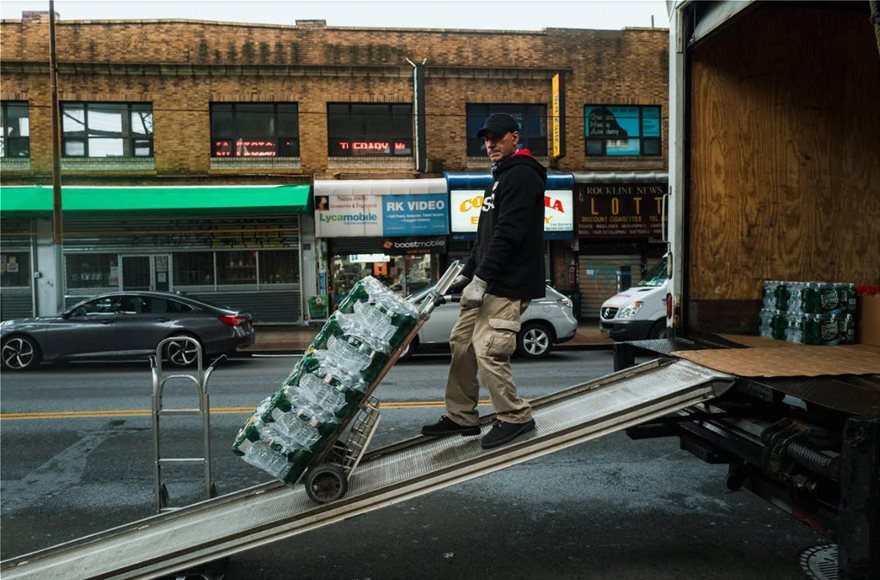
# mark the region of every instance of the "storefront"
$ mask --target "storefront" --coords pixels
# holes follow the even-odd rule
[[[668,192],[668,174],[656,172],[623,172],[619,173],[574,173],[575,195],[575,218],[578,250],[577,273],[578,284],[582,299],[582,317],[597,318],[601,304],[616,293],[620,287],[638,284],[642,274],[662,256],[666,248],[663,238],[666,217],[664,213],[664,198]]]
[[[300,214],[308,209],[309,185],[287,185],[283,186],[127,187],[112,188],[64,187],[62,193],[64,213],[64,240],[60,264],[53,263],[51,252],[37,253],[31,292],[37,295],[37,311],[44,315],[98,293],[119,290],[184,291],[196,297],[249,310],[257,323],[294,323],[302,321]],[[35,187],[27,188],[3,188],[5,214],[23,211],[40,214],[35,220],[51,224],[38,230],[36,244],[43,246],[51,245],[52,188]],[[62,285],[63,305],[52,305],[47,297],[40,305],[40,285],[49,286]]]
[[[548,173],[544,202],[545,209],[544,226],[545,252],[545,266],[547,278],[554,287],[565,293],[575,289],[569,288],[568,265],[572,258],[571,243],[574,236],[573,180],[570,173]],[[449,259],[463,259],[468,256],[476,234],[485,188],[493,181],[490,173],[449,173],[445,174],[449,189],[450,223],[450,244]]]
[[[317,296],[310,298],[310,317],[316,319],[326,316],[362,277],[373,276],[402,295],[407,295],[437,280],[440,274],[441,258],[446,255],[449,217],[446,183],[444,179],[412,179],[414,180],[314,181],[315,209],[315,231],[319,279]]]
[[[2,217],[0,221],[0,268],[0,320],[29,317],[33,316],[35,312],[32,270],[32,261],[36,232],[31,218],[23,217]]]

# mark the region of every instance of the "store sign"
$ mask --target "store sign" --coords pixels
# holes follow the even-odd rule
[[[381,204],[382,196],[375,195],[338,194],[326,196],[319,206],[323,206],[327,209],[316,209],[315,215],[316,227],[316,236],[322,238],[364,236],[382,236],[382,213]]]
[[[446,193],[437,193],[433,194],[399,195],[385,195],[382,199],[383,225],[383,235],[387,236],[424,235],[446,235],[448,231],[448,202]]]
[[[662,237],[662,201],[669,188],[665,182],[656,184],[577,184],[576,220],[578,237],[616,238],[627,237]]]
[[[564,79],[559,72],[552,77],[552,114],[551,137],[551,153],[553,158],[562,158],[565,154],[565,90]]]
[[[219,140],[214,143],[214,157],[228,157],[232,156],[241,157],[274,157],[278,153],[275,139],[261,139],[251,140],[239,139],[235,141],[227,140]]]
[[[445,179],[431,179],[389,180],[315,180],[314,186],[316,238],[405,236],[414,235],[448,235],[449,213]]]
[[[483,200],[483,190],[452,190],[450,194],[450,201],[451,233],[476,233]],[[549,190],[545,192],[544,203],[545,208],[544,219],[544,232],[573,232],[574,214],[572,205],[573,193],[569,190]]]
[[[337,142],[338,149],[346,154],[356,155],[412,155],[411,145],[403,141],[380,140],[376,141],[354,141],[342,140]]]
[[[394,255],[422,255],[434,253],[446,253],[446,237],[426,237],[424,238],[386,238],[383,243],[383,248],[387,254]]]

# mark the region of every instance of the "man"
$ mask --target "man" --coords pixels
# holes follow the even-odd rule
[[[451,290],[462,290],[461,311],[450,338],[452,356],[445,396],[447,414],[434,424],[423,426],[422,433],[430,436],[477,435],[481,432],[477,410],[479,391],[477,372],[489,391],[497,420],[481,441],[482,448],[489,449],[504,444],[535,428],[529,403],[518,395],[513,379],[510,364],[520,326],[520,316],[532,299],[544,296],[543,224],[546,171],[526,149],[518,150],[520,135],[518,123],[509,114],[497,113],[489,116],[476,136],[482,139],[492,166],[493,181],[485,190],[474,248],[461,274],[453,283]]]

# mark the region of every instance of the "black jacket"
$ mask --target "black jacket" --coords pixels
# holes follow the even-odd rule
[[[520,150],[493,167],[493,182],[486,188],[478,224],[476,243],[462,273],[469,277],[478,276],[488,283],[487,292],[494,295],[527,300],[545,296],[545,276],[543,243],[544,199],[546,180],[546,169],[532,157],[528,150]]]

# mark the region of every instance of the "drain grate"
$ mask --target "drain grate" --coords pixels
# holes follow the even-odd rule
[[[800,564],[804,572],[813,580],[838,580],[838,548],[836,544],[825,544],[812,547],[801,553],[800,560]]]

